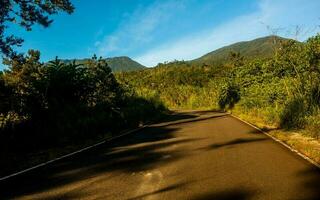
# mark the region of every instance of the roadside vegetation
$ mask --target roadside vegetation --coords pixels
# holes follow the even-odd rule
[[[128,129],[133,128],[157,119],[165,113],[166,109],[162,103],[156,98],[144,98],[136,94],[134,90],[121,86],[115,78],[107,62],[113,65],[120,64],[127,70],[130,63],[134,63],[136,68],[138,64],[127,58],[123,57],[111,60],[94,57],[83,62],[74,61],[56,60],[46,63],[40,62],[40,52],[35,50],[29,50],[27,54],[20,53],[15,50],[23,44],[23,39],[9,32],[9,27],[22,28],[30,32],[35,24],[47,28],[52,22],[51,15],[61,12],[72,13],[74,8],[69,0],[58,0],[56,1],[5,1],[1,4],[0,21],[0,51],[3,61],[7,68],[0,73],[0,176],[7,175],[20,169],[29,167],[98,142]]]
[[[273,41],[277,42],[274,48],[274,56],[266,58],[247,59],[238,52],[231,51],[227,62],[221,65],[195,62],[177,61],[161,64],[154,68],[141,71],[116,73],[119,82],[135,89],[140,96],[158,98],[168,107],[172,109],[211,109],[228,110],[241,117],[266,129],[278,129],[285,130],[285,134],[281,138],[286,137],[286,141],[290,140],[290,135],[299,135],[311,141],[319,141],[320,135],[320,35],[318,34],[304,42],[286,39]],[[302,152],[309,148],[305,145],[297,145]],[[273,135],[280,137],[279,131]],[[320,145],[316,145],[316,153],[319,149]],[[319,154],[312,154],[313,157],[319,157]],[[295,136],[295,144],[299,141]],[[275,38],[270,36],[270,40]]]
[[[89,140],[95,141],[117,134],[125,129],[138,126],[161,116],[165,109],[161,102],[154,98],[141,98],[132,90],[120,86],[105,61],[95,58],[83,65],[72,63],[66,64],[58,60],[43,64],[39,60],[40,54],[36,51],[30,50],[23,63],[13,60],[6,64],[11,67],[0,74],[0,126],[1,130],[0,139],[1,164],[2,170],[16,161],[22,160],[27,154],[34,153],[47,149],[58,147],[62,148],[69,145],[78,146]]]

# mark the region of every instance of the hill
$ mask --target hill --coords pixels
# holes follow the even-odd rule
[[[196,59],[191,61],[191,63],[221,64],[227,62],[229,58],[230,52],[239,52],[247,60],[252,60],[258,58],[269,58],[273,55],[275,50],[283,41],[287,41],[289,39],[276,36],[268,36],[266,37],[258,38],[250,41],[246,41],[235,43],[231,45],[223,47],[211,52],[204,55]]]
[[[128,57],[124,56],[120,57],[107,58],[106,60],[108,64],[112,70],[112,71],[116,72],[121,71],[133,71],[142,69],[146,68],[146,67],[139,63],[135,61]]]
[[[146,68],[146,67],[128,57],[124,56],[120,56],[122,57],[117,57],[105,58],[106,61],[113,72],[130,71],[140,70]],[[77,64],[82,64],[86,62],[91,59],[63,59],[62,61],[65,63],[72,62],[75,60]]]

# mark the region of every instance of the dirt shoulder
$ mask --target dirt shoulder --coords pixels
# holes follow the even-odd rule
[[[303,130],[300,130],[290,131],[277,128],[275,125],[269,125],[265,124],[262,120],[245,115],[246,114],[233,113],[233,114],[241,119],[250,123],[267,132],[272,136],[276,138],[285,143],[294,149],[298,151],[304,155],[308,157],[317,163],[320,164],[320,140],[307,136],[303,133]]]

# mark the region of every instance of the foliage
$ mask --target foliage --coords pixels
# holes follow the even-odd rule
[[[285,105],[284,109],[280,116],[280,126],[287,129],[294,128],[303,128],[303,127],[305,123],[304,118],[306,114],[306,110],[305,103],[303,98],[293,98],[295,99],[290,99]]]
[[[68,13],[72,13],[74,8],[73,7],[69,0],[49,0],[51,1],[43,0],[34,1],[32,0],[2,0],[0,3],[0,53],[7,57],[12,58],[19,56],[13,49],[14,46],[20,46],[24,40],[11,34],[11,35],[5,32],[8,27],[8,24],[16,24],[24,28],[28,31],[31,31],[33,25],[36,24],[42,25],[44,27],[48,27],[52,22],[48,15],[54,14],[60,11],[64,11]],[[22,58],[20,54],[20,58]]]
[[[291,40],[285,40],[281,41],[272,58],[247,60],[238,52],[231,54],[230,61],[221,65],[215,64],[202,64],[186,61],[175,61],[167,63],[160,63],[155,67],[137,71],[112,73],[106,61],[95,57],[83,63],[71,62],[62,62],[57,59],[49,63],[40,63],[40,52],[31,50],[23,61],[12,59],[9,63],[10,69],[0,74],[0,145],[2,152],[39,150],[54,145],[62,145],[71,141],[76,142],[89,138],[93,138],[108,132],[114,134],[125,128],[134,127],[155,119],[165,112],[167,107],[174,109],[223,108],[233,108],[233,112],[237,112],[259,118],[268,124],[288,129],[304,129],[309,136],[319,138],[320,94],[320,36],[319,34],[302,43]]]
[[[124,72],[116,73],[115,75],[118,81],[124,85],[133,88],[140,96],[145,97],[149,96],[151,94],[157,94],[166,106],[170,108],[195,108],[200,107],[205,108],[216,108],[216,102],[215,97],[217,92],[218,84],[216,81],[212,81],[220,78],[221,74],[218,74],[219,69],[209,66],[204,65],[199,67],[190,65],[183,61],[176,61],[163,65],[161,64],[155,68],[132,72]]]
[[[8,148],[12,151],[30,151],[57,145],[62,145],[71,141],[76,142],[90,138],[91,139],[109,133],[117,134],[122,129],[136,126],[159,117],[165,108],[161,102],[156,98],[151,98],[147,99],[139,97],[135,92],[123,87],[118,83],[105,60],[94,58],[85,64],[68,63],[64,63],[57,59],[46,64],[39,61],[40,55],[38,51],[30,50],[23,63],[13,60],[10,63],[10,69],[0,75],[0,96],[1,100],[0,113],[0,134],[1,148]]]
[[[124,56],[120,57],[115,57],[103,59],[106,62],[113,72],[129,71],[133,71],[138,70],[145,69],[146,67],[128,57]],[[85,64],[89,62],[90,62],[91,59],[75,59],[73,60],[61,60],[61,62],[66,63],[66,64],[74,62],[77,64]]]
[[[21,45],[23,40],[5,32],[10,24],[14,23],[30,31],[33,25],[38,24],[47,27],[51,24],[50,15],[63,11],[70,13],[74,10],[69,0],[39,0],[35,1],[29,0],[5,0],[0,2],[0,53],[5,57],[4,62],[10,68],[0,73],[0,163],[3,171],[17,169],[15,159],[19,162],[29,155],[53,148],[69,146],[80,146],[88,141],[95,141],[111,134],[116,134],[125,129],[132,128],[156,119],[162,116],[166,109],[158,97],[143,98],[134,91],[119,84],[115,78],[107,62],[120,66],[119,68],[127,70],[142,68],[144,67],[127,57],[122,57],[111,59],[97,59],[96,56],[83,62],[54,60],[48,63],[40,63],[40,52],[33,50],[29,50],[27,55],[15,53],[15,47]]]
[[[257,59],[261,59],[263,60],[272,58],[276,49],[280,46],[280,43],[287,40],[287,39],[276,36],[269,36],[261,38],[255,39],[251,41],[240,42],[227,46],[221,48],[211,52],[199,58],[192,61],[192,63],[200,65],[203,63],[210,65],[224,65],[230,62],[230,53],[239,53],[244,60],[248,61],[252,61]]]
[[[240,100],[240,88],[236,85],[233,83],[228,82],[223,85],[222,86],[219,92],[218,100],[218,104],[221,109],[225,109],[227,107],[230,109],[232,109],[236,103]]]
[[[238,113],[253,115],[263,120],[264,123],[288,129],[295,128],[303,128],[310,131],[309,135],[316,136],[318,124],[311,120],[318,120],[320,100],[320,36],[319,34],[302,43],[294,40],[280,38],[274,36],[258,39],[251,42],[238,43],[218,50],[213,54],[209,54],[195,61],[177,61],[159,64],[157,67],[136,72],[117,73],[116,77],[119,81],[128,85],[136,90],[140,96],[150,93],[158,94],[163,103],[170,108],[177,109],[182,108],[186,109],[207,108],[231,108],[235,105],[234,110]],[[274,51],[271,57],[255,57],[254,49],[267,49]],[[229,51],[229,59],[221,63],[207,62],[207,57],[217,59],[219,54],[226,58]],[[256,59],[246,59],[250,57]]]

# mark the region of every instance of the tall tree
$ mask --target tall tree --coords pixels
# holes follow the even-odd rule
[[[48,27],[52,22],[53,20],[49,18],[50,15],[55,14],[60,11],[68,12],[69,14],[73,12],[74,8],[69,0],[0,0],[0,52],[4,57],[11,58],[15,58],[20,55],[14,50],[14,46],[21,46],[23,42],[23,39],[12,34],[6,32],[6,31],[10,24],[16,24],[22,27],[28,31],[31,31],[34,24],[38,24],[44,27]]]

